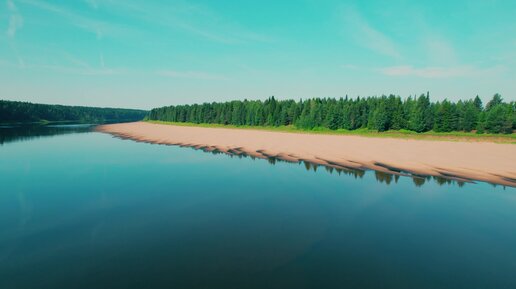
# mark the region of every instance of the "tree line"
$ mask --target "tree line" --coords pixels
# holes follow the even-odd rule
[[[22,123],[48,121],[51,122],[60,121],[64,121],[88,123],[96,123],[124,121],[131,121],[142,120],[148,113],[148,111],[131,109],[107,108],[57,105],[37,104],[27,102],[23,102],[0,100],[0,123]]]
[[[408,130],[418,132],[425,132],[429,131],[442,132],[463,131],[467,132],[476,131],[480,133],[512,133],[516,126],[516,105],[514,101],[504,102],[500,94],[496,94],[485,106],[478,96],[469,100],[460,100],[456,102],[447,100],[432,102],[428,93],[415,97],[410,97],[403,99],[399,96],[392,95],[379,97],[349,98],[314,98],[296,101],[292,100],[276,100],[273,96],[264,101],[258,100],[238,100],[219,103],[215,102],[199,104],[170,106],[152,109],[147,119],[163,121],[233,125],[264,126],[293,126],[304,129],[325,128],[333,130],[341,129],[352,130],[364,128],[380,131],[395,130]]]

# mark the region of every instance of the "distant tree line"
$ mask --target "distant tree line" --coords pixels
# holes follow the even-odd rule
[[[152,109],[147,119],[174,122],[207,123],[258,126],[284,126],[293,125],[299,128],[310,129],[321,127],[334,130],[341,129],[354,130],[362,128],[381,131],[394,130],[408,130],[418,132],[434,131],[440,132],[464,131],[469,132],[475,130],[479,133],[512,133],[516,126],[516,105],[514,101],[504,102],[501,96],[497,94],[484,106],[481,100],[478,96],[470,100],[454,102],[446,100],[431,103],[429,94],[403,99],[394,95],[351,99],[347,97],[338,99],[330,98],[315,98],[296,101],[292,100],[276,100],[273,96],[264,101],[256,100],[233,101],[221,103],[210,103],[170,106]]]
[[[131,121],[142,120],[148,113],[148,111],[129,109],[109,108],[87,107],[40,104],[35,104],[27,102],[23,102],[0,100],[0,123],[10,123],[19,122],[24,123],[28,122],[53,121],[64,121],[88,123],[99,123],[113,121]]]

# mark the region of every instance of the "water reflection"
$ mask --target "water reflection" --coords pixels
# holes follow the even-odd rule
[[[397,184],[398,178],[399,180],[399,175],[395,175],[386,173],[385,172],[375,171],[375,177],[378,182],[387,184],[388,185],[394,180]]]
[[[411,288],[516,288],[516,251],[514,247],[516,240],[516,190],[494,188],[482,183],[461,188],[450,184],[439,188],[436,182],[455,184],[451,180],[420,177],[414,179],[422,188],[417,188],[409,178],[383,172],[343,169],[306,162],[283,164],[284,160],[272,158],[253,161],[235,148],[233,158],[214,156],[183,148],[141,144],[130,141],[124,142],[101,133],[80,133],[35,141],[13,143],[0,147],[0,288],[125,288]],[[340,177],[334,174],[348,174],[354,177]]]
[[[413,182],[416,187],[421,187],[426,183],[432,181],[436,183],[440,186],[446,185],[463,187],[466,182],[450,178],[435,176],[429,176],[412,174],[402,171],[396,171],[392,174],[380,171],[374,171],[375,178],[377,182],[387,185],[390,185],[392,182],[397,183],[401,176],[412,178]],[[295,163],[302,164],[307,171],[317,172],[319,167],[324,167],[327,172],[331,174],[337,173],[339,175],[345,175],[352,176],[356,179],[358,178],[362,179],[368,170],[345,167],[337,167],[331,164],[327,165],[312,162],[304,160],[297,162],[272,156],[268,156],[266,159],[269,164],[274,165],[281,162],[288,163]],[[208,150],[204,147],[191,147],[182,145],[182,147],[187,147],[196,150],[201,150],[205,152],[217,155],[223,154],[230,157],[249,158],[256,160],[257,158],[239,150],[235,150],[221,151],[217,149]],[[506,189],[504,185],[490,184],[494,187],[500,186]],[[473,185],[476,181],[471,181]],[[169,144],[160,144],[164,146]]]
[[[89,124],[54,124],[52,125],[38,125],[0,126],[0,145],[11,142],[21,141],[25,141],[37,138],[76,133],[88,133],[93,131],[95,125]],[[441,186],[446,185],[456,185],[463,188],[465,182],[451,178],[434,176],[417,175],[391,168],[383,164],[378,163],[378,165],[394,172],[392,174],[387,172],[379,171],[374,171],[375,178],[378,182],[389,186],[392,182],[397,183],[400,177],[403,176],[412,178],[413,182],[416,187],[421,187],[428,181],[433,181]],[[288,160],[273,156],[267,156],[266,160],[269,164],[274,165],[279,162],[297,163],[304,166],[307,171],[317,172],[319,167],[323,167],[328,173],[333,174],[353,176],[355,179],[359,178],[363,178],[367,170],[348,167],[344,167],[332,164],[326,164],[316,163],[306,160],[297,161]],[[257,159],[255,157],[237,149],[231,149],[227,151],[221,151],[217,149],[207,149],[207,147],[190,147],[196,150],[201,150],[208,153],[217,154],[223,154],[232,157]],[[184,145],[179,145],[183,147],[189,147]],[[496,187],[496,184],[491,184]]]
[[[74,133],[84,133],[91,132],[94,126],[91,124],[51,124],[47,125],[6,125],[0,126],[0,145],[11,142],[26,141],[39,138]]]

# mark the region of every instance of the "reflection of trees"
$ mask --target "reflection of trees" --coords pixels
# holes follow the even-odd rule
[[[386,173],[378,171],[375,171],[375,177],[377,181],[381,183],[385,183],[388,185],[390,184],[393,179],[393,175],[391,174]]]
[[[323,167],[328,173],[332,174],[336,173],[340,175],[343,174],[352,176],[356,178],[363,178],[366,173],[366,170],[347,168],[341,168],[331,165],[323,165],[304,160],[298,163],[303,164],[303,165],[307,171],[317,172],[319,167]],[[464,187],[464,182],[454,180],[437,176],[413,175],[411,177],[414,184],[418,187],[422,186],[428,181],[434,180],[438,185],[457,185],[460,187]],[[391,174],[379,171],[374,171],[375,179],[380,183],[384,183],[389,186],[392,182],[398,183],[401,175],[395,174]],[[210,153],[215,154],[225,154],[231,157],[238,156],[236,157],[242,158],[249,157],[254,160],[256,158],[240,152],[236,153],[230,150],[227,152],[222,152],[218,150],[211,150]],[[289,162],[278,158],[272,157],[267,157],[267,161],[269,164],[274,165],[280,162]]]
[[[0,145],[11,142],[21,141],[25,141],[39,138],[44,137],[49,137],[59,135],[74,133],[83,133],[92,131],[92,125],[55,125],[57,126],[49,125],[22,125],[24,126],[12,127],[0,127]]]
[[[412,178],[414,183],[417,187],[420,187],[425,184],[426,180],[425,178],[421,177],[414,177]]]

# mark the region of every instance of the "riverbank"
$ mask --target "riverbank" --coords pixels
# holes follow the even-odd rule
[[[96,130],[120,137],[145,142],[193,147],[207,151],[218,151],[230,154],[244,154],[258,158],[275,158],[292,162],[302,161],[343,170],[363,170],[370,169],[391,174],[418,177],[432,176],[467,182],[475,180],[516,187],[516,146],[509,144],[499,144],[487,142],[438,141],[388,138],[372,138],[349,135],[302,134],[256,130],[170,125],[142,122],[101,125]]]
[[[436,132],[432,131],[421,133],[405,130],[392,130],[381,132],[373,130],[365,129],[347,130],[343,129],[333,130],[326,128],[303,129],[292,126],[242,126],[215,124],[201,124],[178,122],[150,121],[145,122],[157,124],[164,124],[178,126],[217,128],[242,129],[247,129],[265,131],[310,134],[341,135],[347,135],[368,137],[381,138],[393,138],[408,139],[425,140],[448,141],[486,142],[516,144],[516,134],[487,134],[489,133],[478,134],[474,132]]]

